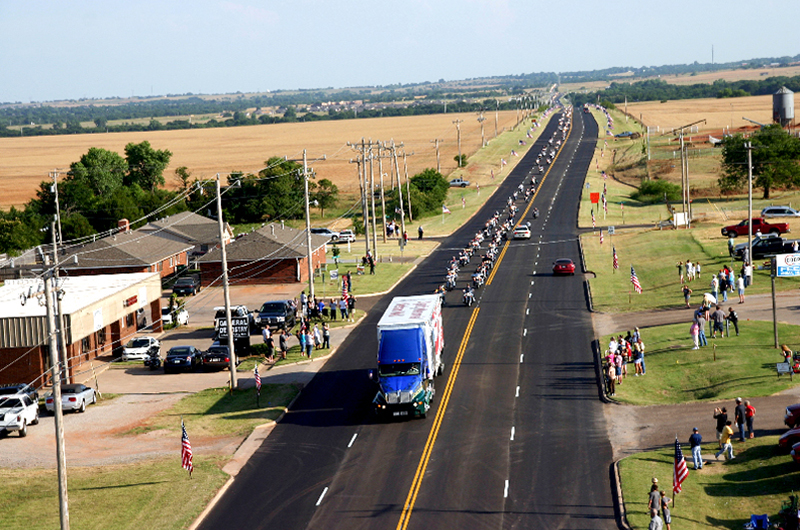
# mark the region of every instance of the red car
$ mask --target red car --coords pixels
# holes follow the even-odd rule
[[[792,458],[795,463],[800,463],[800,443],[796,443],[798,444],[793,445],[790,454]]]
[[[785,415],[784,422],[787,427],[792,428],[800,426],[800,403],[794,404],[787,407]]]
[[[575,266],[574,262],[570,259],[565,258],[556,260],[553,265],[553,275],[565,274],[574,275],[575,273]]]
[[[789,430],[785,433],[779,438],[778,444],[781,449],[788,450],[794,446],[795,444],[800,443],[800,428],[795,428]]]
[[[770,223],[761,218],[753,218],[752,234],[755,235],[759,231],[763,234],[781,234],[790,232],[790,226],[786,223]],[[727,226],[721,229],[721,234],[726,237],[734,237],[748,234],[748,223],[746,219],[735,225]]]

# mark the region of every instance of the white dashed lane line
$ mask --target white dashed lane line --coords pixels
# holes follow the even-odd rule
[[[316,501],[316,506],[320,506],[321,503],[328,490],[328,487],[325,487],[320,496],[317,502]]]
[[[358,435],[358,433],[355,433],[352,437],[347,447],[350,448],[352,447]]]

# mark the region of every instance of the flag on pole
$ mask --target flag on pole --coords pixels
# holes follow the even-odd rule
[[[604,212],[607,213],[607,201],[605,193],[603,193],[602,196],[602,200],[603,204]]]
[[[595,214],[592,208],[591,213],[592,226],[593,230],[596,228]]]
[[[633,266],[631,264],[631,278],[630,280],[633,285],[634,289],[638,294],[642,294],[642,288]]]
[[[343,281],[342,284],[342,298],[346,303],[349,299],[349,295],[347,281]]]
[[[501,166],[501,168],[507,164],[507,161],[505,159],[501,158],[500,162]]]
[[[618,269],[619,267],[618,255],[617,255],[615,247],[612,246],[613,252],[613,269]]]
[[[511,150],[511,155],[514,156],[519,156],[516,152],[515,150]]]
[[[191,446],[183,419],[181,422],[182,431],[181,444],[181,459],[183,468],[189,471],[191,477],[193,470],[193,465],[192,461],[193,455]]]
[[[682,452],[682,451],[676,435],[675,446],[675,458],[674,463],[673,486],[673,493],[681,493],[681,486],[682,483],[688,475],[688,471],[685,459]]]
[[[462,203],[462,209],[465,208],[466,204],[465,197],[462,197],[461,201]]]
[[[604,241],[603,233],[602,229],[600,230],[599,239],[600,245],[602,245]]]
[[[256,387],[257,393],[260,397],[260,392],[262,384],[260,375],[258,369],[258,365],[256,364],[254,368],[255,387]]]
[[[445,214],[449,214],[452,212],[444,205],[442,205],[442,213]]]

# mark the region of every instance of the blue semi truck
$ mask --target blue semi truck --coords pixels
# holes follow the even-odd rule
[[[434,378],[444,372],[443,356],[444,342],[442,324],[441,301],[440,295],[423,295],[419,296],[394,297],[377,326],[379,346],[378,346],[376,379],[379,389],[373,401],[374,409],[377,414],[390,417],[426,417],[435,393]]]

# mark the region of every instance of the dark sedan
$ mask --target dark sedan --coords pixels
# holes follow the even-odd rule
[[[211,370],[223,370],[230,367],[230,358],[228,346],[214,344],[208,348],[208,349],[203,355],[203,368]]]
[[[553,274],[558,275],[562,274],[573,275],[575,274],[575,266],[574,262],[570,259],[559,259],[554,262],[553,267]]]
[[[193,346],[177,346],[170,349],[167,353],[166,359],[164,361],[164,367],[165,373],[186,370],[192,371],[202,366],[202,352]]]
[[[794,428],[789,430],[785,433],[779,438],[778,443],[779,447],[784,450],[788,450],[794,446],[795,444],[800,443],[800,428]]]

